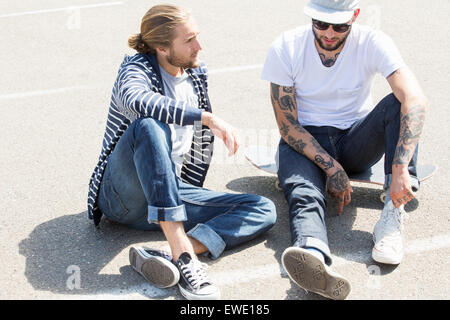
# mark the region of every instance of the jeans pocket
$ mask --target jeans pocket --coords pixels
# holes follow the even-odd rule
[[[106,216],[112,220],[119,221],[125,217],[128,213],[128,209],[126,208],[119,195],[114,188],[110,180],[102,180],[102,186],[101,190],[103,194],[103,198],[105,199],[107,204],[107,208],[101,208]]]

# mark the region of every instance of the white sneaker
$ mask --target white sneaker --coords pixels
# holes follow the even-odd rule
[[[373,235],[374,247],[372,251],[372,258],[379,263],[390,264],[398,264],[402,261],[403,255],[403,240],[402,236],[404,211],[404,207],[403,205],[398,208],[395,208],[391,200],[389,199],[382,212],[379,220],[374,227]]]

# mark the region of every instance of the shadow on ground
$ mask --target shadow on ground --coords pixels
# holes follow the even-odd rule
[[[103,219],[99,230],[95,229],[92,221],[87,219],[87,211],[72,215],[65,215],[41,224],[34,229],[28,237],[20,242],[19,247],[20,254],[26,257],[26,264],[25,275],[32,286],[37,290],[49,291],[56,293],[71,295],[99,295],[104,294],[121,296],[121,294],[130,293],[130,287],[144,297],[163,298],[176,294],[175,290],[161,290],[150,285],[143,285],[143,278],[135,272],[127,262],[119,269],[120,274],[110,274],[110,271],[102,272],[103,269],[125,249],[132,244],[150,241],[166,241],[161,232],[146,232],[133,230],[124,226]],[[77,270],[79,275],[77,281]]]
[[[123,264],[118,274],[112,274],[111,270],[103,271],[108,264],[122,253],[128,247],[137,243],[166,241],[164,235],[160,232],[137,231],[116,223],[103,219],[99,230],[95,229],[92,221],[87,219],[87,212],[65,215],[38,225],[19,245],[19,251],[26,259],[25,275],[32,286],[37,290],[70,295],[115,295],[119,296],[136,292],[143,297],[162,299],[169,297],[181,298],[176,287],[163,290],[154,287],[144,281],[142,277],[135,272],[128,263],[128,260],[119,262]],[[329,199],[328,215],[326,221],[331,252],[335,255],[347,259],[353,259],[355,251],[362,254],[355,257],[368,257],[354,262],[370,265],[374,263],[370,256],[372,245],[372,233],[353,229],[357,209],[361,207],[382,210],[383,204],[378,200],[381,190],[366,188],[354,188],[353,200],[340,217],[331,213],[337,211],[333,200]],[[259,194],[272,200],[276,204],[278,215],[277,224],[267,233],[237,248],[225,252],[224,256],[244,250],[264,240],[267,248],[273,250],[276,260],[280,262],[282,251],[291,244],[287,204],[281,191],[274,188],[275,177],[256,176],[236,179],[227,184],[227,188],[236,192]],[[286,299],[321,299],[318,295],[308,294],[292,283],[292,288],[287,291]],[[79,270],[79,285],[73,280],[74,270]],[[383,275],[396,269],[386,266],[381,271]],[[283,270],[280,263],[280,277],[287,277]],[[221,260],[212,261],[208,259],[207,263],[216,263]]]
[[[183,299],[176,286],[168,289],[159,289],[149,284],[145,279],[135,272],[129,264],[127,248],[133,244],[142,243],[151,243],[162,248],[166,243],[159,246],[158,242],[167,242],[161,231],[138,231],[103,218],[100,225],[101,229],[96,229],[92,221],[87,219],[87,211],[78,214],[65,215],[38,225],[19,245],[19,253],[26,258],[25,269],[25,275],[35,290],[48,291],[55,293],[76,297],[77,295],[97,299],[114,299],[131,294],[136,294],[140,297],[145,298],[162,299],[166,298]],[[200,260],[210,265],[219,262],[222,257],[244,250],[265,240],[265,234],[245,244],[224,252],[220,259],[214,260],[200,256]],[[115,259],[121,259],[114,265],[122,265],[116,274],[108,265]]]

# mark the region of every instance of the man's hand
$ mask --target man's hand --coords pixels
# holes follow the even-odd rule
[[[223,120],[209,112],[202,112],[202,123],[210,128],[214,135],[220,138],[224,143],[229,151],[229,156],[234,155],[237,151],[239,147],[239,143],[237,138],[236,129],[232,126]]]
[[[401,207],[399,206],[404,205],[410,201],[415,198],[411,186],[410,180],[410,176],[408,171],[408,167],[405,165],[393,165],[392,180],[391,182],[389,195],[393,203],[396,208]]]
[[[342,214],[344,206],[348,205],[351,201],[351,192],[353,192],[349,179],[347,175],[343,169],[338,169],[337,171],[328,177],[327,185],[328,191],[330,195],[337,199],[338,203],[338,215]]]

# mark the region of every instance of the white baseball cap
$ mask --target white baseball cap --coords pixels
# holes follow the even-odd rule
[[[313,19],[333,24],[341,24],[346,23],[352,19],[355,10],[359,8],[359,0],[310,0],[304,9],[304,13]]]

